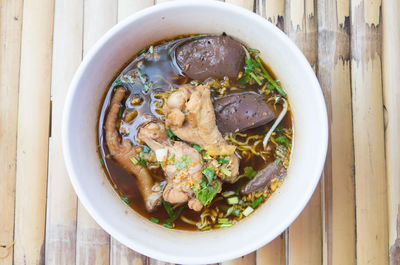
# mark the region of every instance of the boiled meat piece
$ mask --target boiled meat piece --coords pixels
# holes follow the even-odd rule
[[[189,85],[181,87],[170,96],[164,107],[164,111],[166,115],[166,124],[167,128],[171,129],[174,134],[184,141],[200,145],[210,155],[215,157],[220,156],[229,156],[229,163],[226,168],[231,171],[231,176],[226,176],[224,180],[234,183],[238,177],[239,159],[235,153],[235,146],[228,144],[222,136],[216,124],[216,120],[214,110],[210,96],[210,87],[205,85],[200,85],[194,88]],[[178,111],[180,116],[184,115],[184,121],[177,123],[176,118]]]
[[[195,186],[199,184],[202,178],[202,158],[199,152],[187,144],[180,141],[173,141],[169,139],[163,123],[159,122],[151,122],[139,130],[138,139],[148,145],[156,154],[158,160],[162,163],[164,171],[167,177],[167,184],[163,192],[163,196],[164,200],[174,204],[188,202],[188,207],[196,211],[200,211],[203,206],[200,201],[196,198],[192,189]]]

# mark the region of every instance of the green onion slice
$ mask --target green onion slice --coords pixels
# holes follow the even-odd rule
[[[123,201],[127,204],[130,204],[130,200],[129,202],[128,198],[122,196],[120,197],[122,201]]]
[[[227,199],[228,204],[235,205],[233,204],[238,204],[239,202],[239,200],[237,196],[233,197],[231,197]]]
[[[257,207],[263,200],[263,197],[258,197],[257,199],[252,202],[251,206],[253,209]]]
[[[150,217],[150,219],[149,220],[154,223],[158,224],[160,221],[159,219],[154,217]]]

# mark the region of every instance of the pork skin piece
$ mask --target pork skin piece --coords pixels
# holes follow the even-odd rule
[[[162,162],[164,165],[163,169],[167,177],[167,184],[163,192],[163,197],[165,201],[175,204],[188,202],[189,208],[199,212],[203,207],[202,203],[196,198],[192,188],[194,186],[198,186],[202,178],[202,158],[199,152],[184,142],[178,141],[172,141],[168,136],[165,128],[163,122],[150,122],[139,130],[138,139],[139,140],[145,143],[156,153],[160,151],[160,150],[166,152]],[[179,161],[185,157],[191,162],[182,168],[178,168],[175,161]]]

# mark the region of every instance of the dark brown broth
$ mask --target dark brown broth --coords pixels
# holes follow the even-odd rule
[[[120,120],[120,126],[124,126],[130,132],[121,137],[131,140],[134,145],[138,145],[136,140],[138,129],[145,121],[156,118],[160,119],[162,117],[151,107],[156,100],[153,94],[154,91],[171,91],[170,85],[176,87],[188,82],[187,78],[181,75],[171,63],[168,50],[181,37],[173,41],[166,41],[155,44],[154,49],[159,55],[159,59],[157,62],[152,58],[147,58],[143,64],[143,72],[149,77],[150,81],[156,82],[154,86],[145,94],[139,93],[142,89],[142,85],[138,84],[125,84],[124,86],[128,91],[126,94],[125,99],[123,119],[127,111],[136,110],[139,114],[132,122],[128,124]],[[120,166],[110,157],[108,148],[105,142],[104,125],[106,115],[113,91],[115,81],[120,80],[122,76],[128,73],[137,66],[138,58],[144,58],[144,54],[132,60],[132,62],[125,66],[118,76],[109,86],[104,98],[104,102],[99,115],[98,137],[100,154],[104,162],[105,166],[106,175],[119,196],[129,199],[129,206],[146,218],[155,217],[161,221],[169,217],[162,205],[151,213],[147,212],[145,205],[137,186],[135,177],[130,174]],[[245,167],[250,166],[259,171],[268,164],[274,161],[274,156],[270,154],[269,161],[264,161],[261,157],[254,156],[248,161],[241,161],[240,166],[240,174],[242,174]],[[264,135],[273,123],[246,131],[246,135]],[[200,220],[200,213],[195,212],[185,207],[182,213],[185,217],[196,222]],[[186,223],[178,219],[174,223],[176,228],[186,230],[197,230],[195,226]],[[248,180],[242,179],[234,184],[223,184],[223,190],[233,190],[246,183]],[[143,99],[143,104],[138,107],[132,106],[130,103],[131,97],[136,94],[140,94]],[[150,171],[156,183],[166,177],[160,168]],[[291,115],[289,111],[281,123],[282,128],[292,128]],[[254,85],[249,85],[244,89],[232,91],[228,91],[227,94],[249,91],[258,92],[258,87]],[[212,93],[212,100],[216,99],[217,93]],[[269,73],[276,79],[268,67],[264,64]],[[214,204],[220,206],[224,203],[221,201]],[[277,113],[282,108],[277,105]],[[270,148],[274,148],[272,144]]]

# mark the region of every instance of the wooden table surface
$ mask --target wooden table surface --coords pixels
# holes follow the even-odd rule
[[[255,12],[277,25],[301,48],[317,74],[325,96],[330,122],[330,140],[326,164],[321,181],[307,207],[286,232],[264,247],[242,258],[221,264],[305,265],[400,264],[400,253],[398,212],[400,208],[400,163],[399,158],[400,92],[400,0],[225,0]],[[64,101],[70,81],[81,60],[99,37],[119,21],[141,9],[165,1],[141,0],[0,0],[0,255],[0,265],[23,264],[167,264],[143,256],[127,248],[105,233],[93,220],[79,202],[69,182],[62,155],[60,133],[61,117]]]

